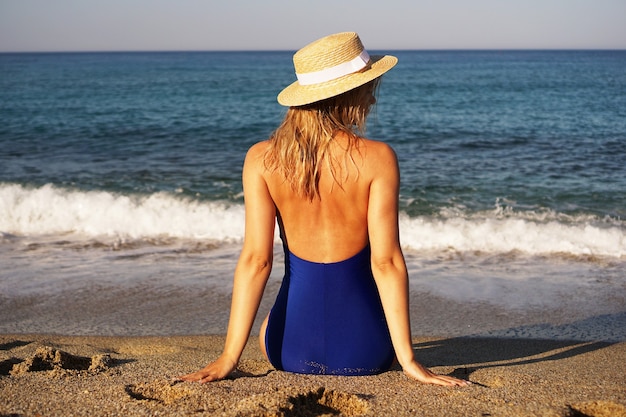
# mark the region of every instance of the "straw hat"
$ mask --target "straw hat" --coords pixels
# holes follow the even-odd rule
[[[282,90],[278,96],[278,102],[284,106],[300,106],[336,96],[367,83],[382,75],[397,64],[397,58],[393,56],[369,56],[357,34],[353,32],[345,32],[327,36],[311,43],[295,53],[293,59],[296,75],[298,80]]]

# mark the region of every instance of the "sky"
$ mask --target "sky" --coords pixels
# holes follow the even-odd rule
[[[203,50],[295,50],[324,35],[344,31],[357,31],[368,49],[626,49],[626,0],[314,0],[10,0],[0,0],[0,52]]]

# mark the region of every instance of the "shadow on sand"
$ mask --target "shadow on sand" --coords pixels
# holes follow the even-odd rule
[[[568,358],[605,348],[615,343],[610,335],[609,341],[569,340],[553,340],[559,338],[563,338],[564,333],[559,333],[559,329],[592,325],[595,318],[591,318],[560,326],[553,326],[542,324],[520,327],[497,333],[508,334],[532,335],[537,333],[551,334],[553,338],[516,337],[512,336],[498,337],[491,335],[476,335],[437,340],[414,344],[413,346],[417,360],[429,367],[444,366],[455,367],[452,375],[465,379],[475,370],[503,366],[522,365]],[[617,326],[625,326],[626,313],[618,313],[609,317],[605,315],[596,317],[604,323],[610,318]]]

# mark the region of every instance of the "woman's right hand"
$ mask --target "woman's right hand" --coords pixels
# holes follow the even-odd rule
[[[196,372],[185,375],[175,378],[176,381],[198,382],[203,383],[220,380],[225,378],[237,367],[237,362],[223,355],[215,361],[207,365],[207,366]]]
[[[413,361],[407,366],[403,368],[404,373],[409,377],[423,383],[446,386],[468,386],[472,384],[470,381],[458,379],[450,376],[436,374],[415,361]]]

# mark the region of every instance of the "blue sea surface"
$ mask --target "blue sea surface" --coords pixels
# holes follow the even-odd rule
[[[266,139],[280,122],[286,110],[276,102],[276,93],[295,80],[290,51],[245,52],[46,53],[0,54],[0,257],[5,271],[0,272],[0,303],[41,294],[83,290],[97,283],[115,288],[132,283],[150,287],[207,288],[227,295],[243,232],[243,199],[240,175],[245,151],[255,142]],[[626,51],[395,51],[400,63],[384,77],[376,106],[369,120],[367,136],[388,142],[398,153],[401,172],[401,237],[411,275],[412,290],[452,303],[483,303],[510,311],[560,311],[562,319],[618,314],[619,327],[626,327],[626,129]],[[212,323],[166,325],[163,332],[223,331],[224,314],[214,311]],[[0,320],[0,331],[42,331],[27,314],[24,319]],[[474,332],[458,322],[450,327],[437,322],[430,333],[464,334]],[[104,323],[94,327],[94,333],[126,331]],[[86,326],[52,327],[48,331],[78,332]],[[495,331],[499,326],[483,322],[478,331]],[[157,325],[144,327],[146,333],[162,331]],[[273,275],[279,282],[281,271],[277,266]]]
[[[411,52],[398,50],[399,65],[385,77],[375,116],[370,123],[369,136],[388,141],[398,152],[403,175],[402,199],[412,201],[406,209],[410,215],[432,214],[452,205],[481,211],[506,198],[516,209],[549,208],[562,213],[583,213],[624,218],[626,203],[626,51]],[[280,121],[284,110],[275,101],[276,93],[293,79],[289,52],[192,52],[182,53],[9,54],[0,55],[1,80],[0,181],[31,186],[49,184],[80,189],[130,193],[174,192],[178,190],[203,199],[216,200],[240,197],[240,168],[246,149],[253,143],[266,138]]]

